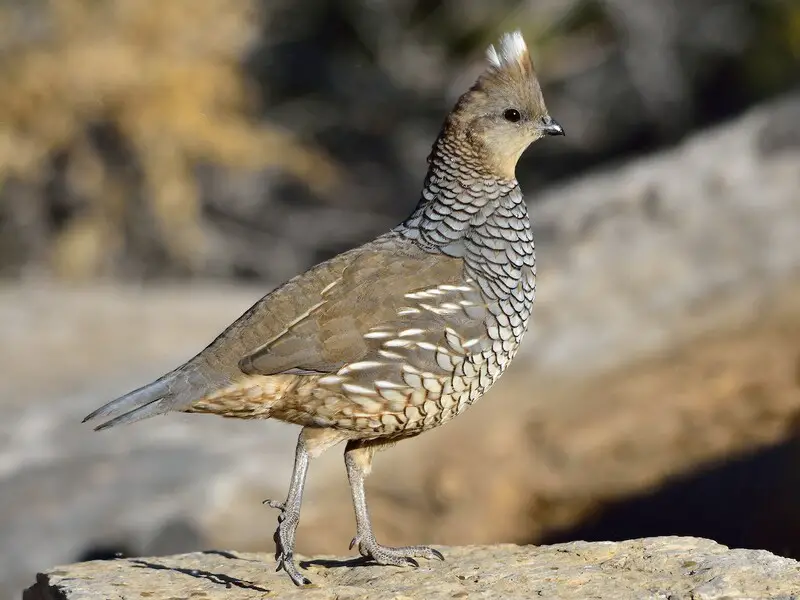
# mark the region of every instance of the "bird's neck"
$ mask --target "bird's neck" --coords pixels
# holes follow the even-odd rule
[[[442,249],[461,242],[472,228],[484,222],[501,202],[512,198],[522,200],[516,179],[506,179],[493,174],[476,149],[462,137],[457,136],[445,129],[437,140],[428,158],[429,168],[418,205],[413,213],[396,229],[403,235],[417,240],[422,247],[433,249]]]

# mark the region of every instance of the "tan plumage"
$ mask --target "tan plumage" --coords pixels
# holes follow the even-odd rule
[[[276,540],[278,562],[297,584],[308,582],[295,567],[292,554],[308,460],[336,443],[347,441],[345,459],[356,511],[357,541],[361,553],[383,564],[416,564],[413,557],[442,557],[428,547],[388,548],[374,541],[362,485],[376,448],[419,433],[453,418],[485,393],[510,363],[527,326],[535,290],[535,263],[532,237],[526,207],[513,173],[518,158],[529,144],[544,135],[563,135],[563,130],[548,115],[523,38],[517,32],[503,37],[498,49],[489,49],[487,70],[460,100],[447,118],[429,158],[430,167],[417,208],[406,221],[376,240],[329,260],[292,279],[259,301],[197,356],[155,382],[107,404],[87,417],[113,416],[98,430],[172,411],[211,413],[234,418],[275,418],[303,426],[287,501],[271,505],[281,509]]]

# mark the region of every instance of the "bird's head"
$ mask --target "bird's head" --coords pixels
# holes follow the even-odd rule
[[[487,67],[470,90],[461,96],[449,118],[447,127],[471,145],[496,176],[513,179],[518,158],[531,143],[546,135],[564,135],[564,130],[548,113],[526,44],[520,32],[516,31],[502,36],[497,47],[491,45],[487,51]]]

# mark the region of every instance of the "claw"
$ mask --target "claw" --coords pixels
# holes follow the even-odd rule
[[[283,502],[273,500],[269,499],[262,500],[262,505],[266,505],[272,508],[280,510],[285,512],[285,503]]]
[[[435,558],[440,561],[444,561],[445,559],[443,554],[437,550],[433,548],[429,548],[429,549]]]
[[[349,550],[352,550],[360,541],[358,536],[357,536],[353,538],[352,539],[349,545]]]

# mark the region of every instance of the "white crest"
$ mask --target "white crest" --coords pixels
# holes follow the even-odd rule
[[[497,50],[494,45],[490,45],[487,51],[487,59],[492,67],[500,69],[513,64],[521,62],[523,58],[528,52],[526,44],[520,31],[517,30],[511,33],[507,33],[501,36]]]

